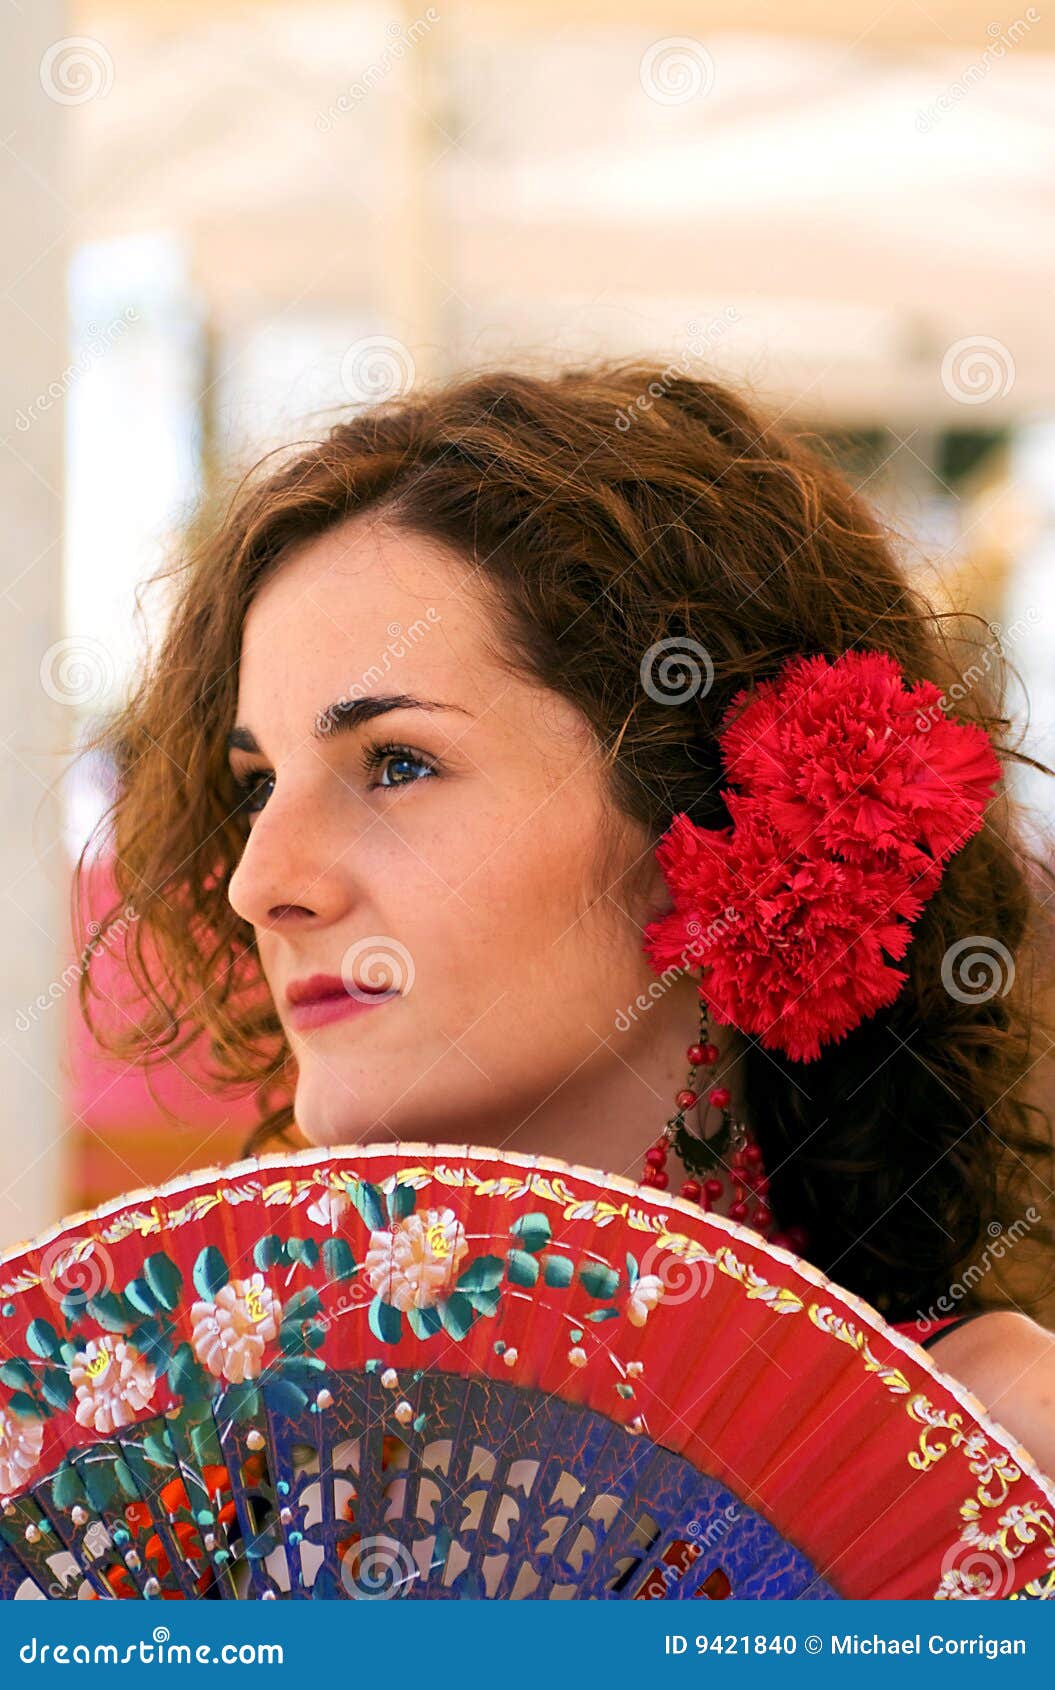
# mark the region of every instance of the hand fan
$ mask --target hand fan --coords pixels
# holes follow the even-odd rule
[[[970,1395],[865,1303],[746,1227],[618,1177],[554,1161],[464,1146],[375,1145],[259,1158],[134,1194],[73,1220],[0,1261],[0,1594],[70,1598],[770,1599],[1044,1597],[1055,1596],[1055,1486]]]

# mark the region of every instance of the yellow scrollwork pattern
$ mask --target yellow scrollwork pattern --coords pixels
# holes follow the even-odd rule
[[[811,1303],[808,1310],[810,1319],[818,1329],[846,1344],[864,1358],[866,1371],[874,1373],[880,1381],[892,1394],[905,1395],[911,1390],[909,1382],[901,1370],[895,1366],[881,1362],[875,1357],[863,1332],[828,1306]]]

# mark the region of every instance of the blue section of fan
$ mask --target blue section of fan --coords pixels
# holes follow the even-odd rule
[[[591,1410],[524,1387],[430,1370],[397,1376],[379,1367],[318,1375],[318,1407],[293,1416],[265,1385],[262,1412],[254,1423],[225,1416],[223,1394],[214,1404],[215,1430],[234,1506],[222,1528],[227,1571],[204,1592],[219,1599],[725,1599],[839,1599],[802,1552],[725,1485],[695,1469],[687,1460]],[[189,1495],[201,1500],[208,1483],[162,1418],[130,1429],[116,1439],[154,1522],[129,1538],[116,1510],[75,1524],[56,1507],[46,1482],[33,1488],[40,1527],[57,1549],[48,1594],[76,1597],[86,1576],[99,1595],[110,1592],[99,1571],[112,1558],[131,1570],[120,1586],[131,1594],[150,1595],[149,1530],[173,1538],[143,1455],[143,1438],[170,1438],[174,1465],[162,1478],[181,1472]],[[0,1593],[10,1599],[31,1573],[41,1585],[41,1555],[21,1556],[19,1533],[4,1521]],[[162,1586],[193,1596],[198,1565],[172,1565]]]

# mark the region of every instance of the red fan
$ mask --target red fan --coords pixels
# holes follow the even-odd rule
[[[1055,1486],[972,1397],[862,1301],[748,1228],[616,1177],[558,1162],[469,1147],[397,1145],[261,1158],[132,1195],[71,1221],[0,1263],[4,1355],[0,1368],[0,1586],[4,1594],[68,1597],[759,1598],[1049,1597],[1055,1594]]]

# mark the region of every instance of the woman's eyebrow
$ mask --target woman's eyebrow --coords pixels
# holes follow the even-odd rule
[[[317,714],[312,737],[317,740],[326,740],[338,734],[352,731],[374,718],[395,710],[455,711],[467,715],[472,713],[458,705],[421,699],[405,694],[387,695],[375,694],[353,699],[339,698]],[[260,754],[260,747],[252,730],[243,725],[237,725],[227,734],[227,750],[239,750],[252,754]]]

